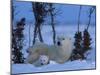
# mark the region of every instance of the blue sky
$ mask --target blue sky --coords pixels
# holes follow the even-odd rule
[[[54,4],[57,10],[59,10],[60,14],[59,12],[57,16],[56,14],[55,20],[57,24],[62,25],[71,24],[74,25],[72,24],[77,24],[78,17],[79,11],[79,7],[81,6],[77,5],[63,4]],[[30,23],[34,23],[34,15],[32,11],[32,9],[31,2],[15,2],[14,0],[14,6],[16,6],[15,11],[16,14],[17,12],[17,15],[15,15],[15,21],[19,21],[22,17],[25,17],[27,22]],[[84,6],[83,4],[82,8],[80,20],[82,24],[87,24],[88,22],[88,11],[91,6]],[[95,10],[94,13],[92,15],[91,24],[95,24]],[[48,23],[49,22],[45,23],[48,24]]]

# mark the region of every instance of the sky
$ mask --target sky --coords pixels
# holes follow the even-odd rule
[[[54,4],[54,6],[55,6],[57,11],[59,11],[57,15],[55,17],[55,21],[56,23],[54,24],[61,25],[76,25],[78,21],[78,17],[80,6],[81,5],[77,5],[65,4]],[[26,2],[20,1],[22,2],[19,1],[15,2],[15,0],[13,5],[15,6],[14,11],[15,9],[15,22],[20,20],[21,18],[25,17],[28,24],[29,23],[34,23],[34,15],[32,11],[32,7],[31,2]],[[81,15],[80,18],[81,24],[87,24],[88,22],[89,9],[91,6],[82,5]],[[91,24],[94,25],[95,25],[95,13],[97,12],[94,11],[91,18]],[[48,22],[45,24],[49,24],[48,20],[50,19],[48,18],[46,18],[46,22]]]

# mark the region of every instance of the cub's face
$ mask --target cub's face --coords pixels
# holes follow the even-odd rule
[[[40,54],[39,61],[41,65],[45,65],[49,64],[49,57],[45,55],[41,55]]]

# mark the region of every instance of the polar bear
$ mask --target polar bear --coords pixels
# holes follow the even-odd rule
[[[48,45],[40,42],[36,42],[33,46],[28,49],[29,54],[26,61],[31,64],[33,64],[38,61],[41,62],[39,61],[40,55],[44,55],[48,57],[46,58],[50,59],[48,61],[44,60],[46,61],[45,64],[46,64],[47,61],[47,64],[50,60],[54,61],[61,64],[66,62],[70,57],[73,49],[73,43],[71,39],[69,38],[65,38],[59,37],[61,38],[57,38],[57,43],[54,45]],[[44,59],[43,57],[42,59]]]
[[[68,38],[61,37],[59,37],[58,36],[56,45],[52,45],[48,47],[49,49],[48,53],[49,51],[48,56],[49,54],[49,59],[56,61],[56,62],[62,64],[60,63],[65,63],[70,57],[72,53],[73,47],[74,49],[73,43],[71,39],[71,38],[66,37]]]

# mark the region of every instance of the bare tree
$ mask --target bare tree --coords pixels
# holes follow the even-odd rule
[[[79,13],[78,18],[78,31],[79,33],[79,28],[80,22],[80,18],[82,6],[80,5]]]
[[[89,49],[90,51],[92,47],[91,46],[91,41],[92,39],[90,34],[88,30],[90,25],[91,19],[91,17],[95,9],[95,7],[93,6],[89,8],[89,17],[88,15],[89,18],[88,23],[86,29],[84,29],[83,34],[83,44],[82,42],[83,47],[83,51],[84,53],[88,51]]]
[[[88,30],[90,25],[91,19],[91,17],[95,9],[95,7],[93,5],[89,10],[89,17],[88,15],[89,19],[88,24],[86,29]]]
[[[53,41],[54,45],[56,42],[55,37],[56,39],[56,33],[54,23],[54,11],[55,7],[54,9],[53,4],[50,3],[49,6],[49,11],[51,18],[51,22],[53,33]]]
[[[32,7],[35,19],[35,25],[34,32],[33,45],[35,42],[35,40],[37,36],[38,33],[40,35],[38,36],[41,43],[42,41],[43,43],[43,40],[41,32],[41,26],[44,21],[45,16],[46,18],[46,13],[45,6],[46,8],[46,3],[36,2],[34,3],[33,1],[32,6]]]

